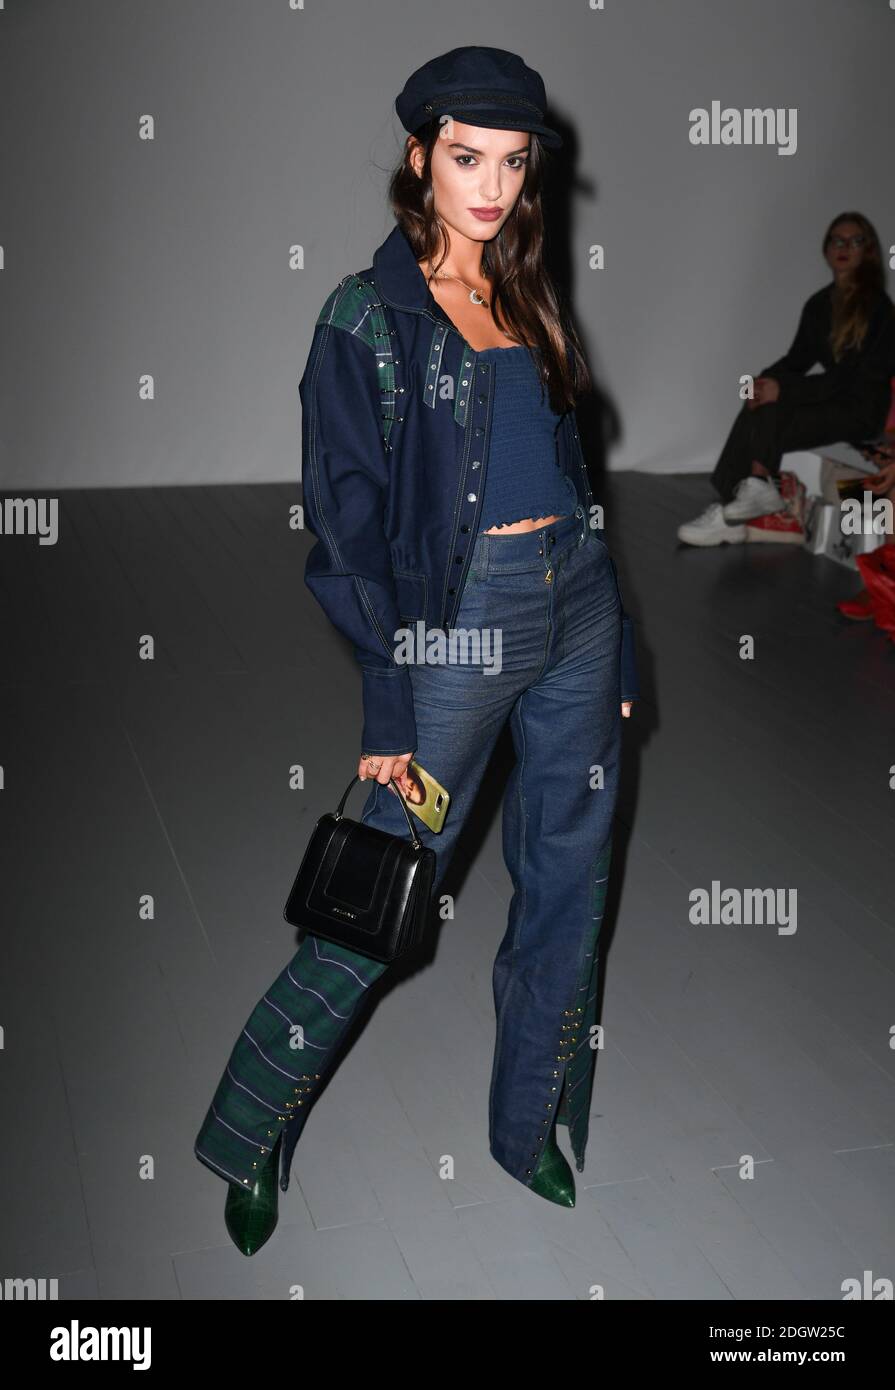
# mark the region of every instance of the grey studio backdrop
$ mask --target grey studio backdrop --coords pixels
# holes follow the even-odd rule
[[[738,374],[759,369],[788,346],[803,299],[829,277],[817,245],[831,215],[854,206],[875,221],[885,248],[895,239],[895,195],[891,173],[895,16],[888,0],[625,0],[435,4],[392,0],[112,0],[7,0],[0,10],[2,133],[2,454],[2,490],[291,480],[300,476],[298,383],[320,305],[342,275],[365,266],[393,223],[384,192],[403,137],[392,103],[409,72],[431,56],[467,42],[512,48],[542,72],[557,117],[574,131],[577,144],[568,254],[576,316],[595,370],[619,423],[607,466],[662,471],[711,468],[737,407]],[[733,108],[796,108],[796,152],[778,155],[776,146],[691,145],[690,110],[716,101]],[[589,265],[593,245],[605,247],[604,269]],[[154,381],[154,400],[140,399],[141,378]],[[145,116],[154,121],[154,139],[140,138]],[[289,263],[295,246],[303,247],[303,269]]]

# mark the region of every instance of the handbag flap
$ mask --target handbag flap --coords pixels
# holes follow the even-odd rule
[[[407,905],[416,859],[409,842],[405,845],[396,837],[343,816],[337,821],[331,814],[320,821],[311,845],[311,878],[302,888],[302,895],[307,912],[332,924],[334,919],[371,933],[379,932],[382,921],[400,919]]]

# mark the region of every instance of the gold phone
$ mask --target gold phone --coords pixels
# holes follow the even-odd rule
[[[450,795],[442,785],[415,760],[411,760],[408,766],[408,773],[413,779],[417,789],[415,794],[408,797],[402,796],[405,805],[426,825],[435,833],[441,832],[450,802]]]

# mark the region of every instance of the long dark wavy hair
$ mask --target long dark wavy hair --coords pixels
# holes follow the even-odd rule
[[[832,323],[830,335],[830,344],[833,357],[837,362],[846,350],[860,347],[866,335],[871,314],[885,285],[881,248],[877,233],[869,219],[854,210],[841,213],[831,221],[823,238],[822,253],[826,253],[837,226],[848,221],[857,224],[865,238],[864,253],[849,283],[842,287],[834,286]]]
[[[537,135],[532,132],[522,189],[509,217],[495,237],[483,244],[482,273],[491,279],[490,313],[497,328],[520,342],[540,347],[539,371],[554,413],[562,414],[593,385],[580,340],[544,263],[545,232],[541,198],[545,162],[545,151]],[[396,220],[407,237],[417,261],[426,257],[434,271],[444,262],[449,248],[449,229],[435,211],[431,161],[442,124],[437,114],[416,136],[426,152],[422,172],[418,178],[410,162],[415,137],[408,136],[400,163],[390,177],[388,195]]]

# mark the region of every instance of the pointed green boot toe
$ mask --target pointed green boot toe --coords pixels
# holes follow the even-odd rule
[[[229,1182],[225,1208],[225,1224],[232,1241],[244,1255],[251,1256],[263,1246],[272,1234],[278,1222],[278,1188],[277,1181],[281,1136],[275,1145],[259,1174],[253,1187],[247,1188]]]
[[[540,1156],[529,1188],[546,1199],[570,1208],[575,1206],[575,1186],[572,1171],[556,1142],[555,1129],[551,1129]]]

